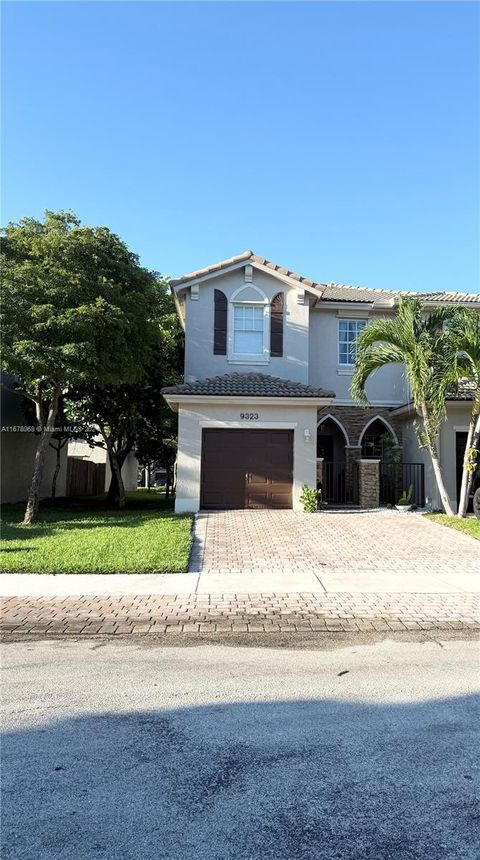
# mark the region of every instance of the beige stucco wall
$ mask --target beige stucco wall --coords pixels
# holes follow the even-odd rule
[[[124,486],[126,491],[133,491],[137,489],[138,461],[133,451],[129,453],[122,468],[122,475]],[[105,479],[105,490],[107,491],[109,487],[111,479],[111,473],[110,464],[107,458],[106,464]]]
[[[409,420],[404,424],[402,438],[403,462],[410,463],[422,463],[424,466],[425,488],[425,501],[426,507],[434,509],[441,507],[440,499],[430,457],[426,449],[419,447],[414,427],[414,420]]]
[[[371,319],[386,315],[386,311],[370,311],[368,317],[365,311],[356,311],[347,307],[339,310],[322,305],[310,311],[309,358],[309,384],[334,391],[336,395],[336,405],[353,403],[350,389],[353,370],[338,364],[338,331],[339,319]],[[392,365],[381,369],[373,374],[366,387],[369,402],[373,405],[400,406],[409,400],[407,387],[402,365]]]
[[[445,483],[452,506],[456,512],[457,506],[456,473],[456,432],[467,432],[469,422],[471,407],[470,403],[458,403],[449,403],[447,409],[447,414],[448,418],[442,427],[440,435],[440,456]]]
[[[294,429],[294,454],[293,507],[298,510],[302,509],[299,499],[303,484],[316,487],[316,434],[317,406],[291,405],[283,401],[280,405],[236,404],[188,404],[189,408],[179,407],[179,443],[177,469],[176,512],[198,511],[200,504],[201,452],[202,428],[216,425],[211,422],[219,422],[219,426],[252,429],[261,429],[266,426],[272,429],[290,428]],[[258,413],[258,421],[242,421],[239,414],[248,410]],[[305,440],[303,431],[308,428],[311,435],[310,441]]]
[[[298,290],[288,286],[278,279],[256,270],[253,274],[253,284],[261,290],[270,301],[279,292],[284,292],[285,308],[285,317],[283,357],[269,357],[267,363],[244,364],[230,361],[227,355],[214,355],[213,350],[214,322],[214,290],[218,289],[224,292],[228,300],[241,286],[248,290],[249,284],[245,284],[244,267],[222,276],[200,283],[198,299],[191,299],[190,289],[186,291],[185,382],[227,373],[240,372],[259,372],[306,383],[308,379],[309,307],[308,294],[303,305],[297,303]],[[258,295],[252,294],[253,300],[258,300]]]
[[[97,446],[90,447],[87,442],[79,440],[71,440],[68,445],[68,456],[86,459],[95,463],[106,463],[106,450]]]
[[[445,485],[453,511],[457,511],[456,466],[456,432],[467,432],[470,413],[470,403],[449,403],[447,407],[447,419],[441,427],[439,445],[440,461]],[[403,441],[403,458],[405,462],[417,462],[424,463],[425,469],[425,481],[426,505],[439,510],[442,506],[435,478],[428,453],[425,449],[419,448],[414,429],[413,420],[409,420],[404,424]]]
[[[224,292],[228,300],[243,286],[246,290],[244,266],[236,270],[199,283],[198,298],[192,298],[190,288],[185,293],[186,332],[185,345],[185,381],[191,381],[225,373],[255,371],[306,383],[335,391],[337,405],[353,403],[350,391],[352,371],[338,364],[338,319],[343,318],[372,318],[388,315],[388,309],[356,309],[347,305],[340,309],[322,305],[314,308],[315,301],[309,294],[305,294],[303,303],[298,303],[299,290],[283,283],[277,278],[257,270],[253,269],[253,284],[263,292],[269,301],[281,290],[285,295],[284,348],[282,358],[273,358],[253,364],[240,364],[227,356],[213,355],[214,290],[218,289]],[[402,366],[390,366],[377,371],[366,385],[369,399],[373,405],[398,406],[408,401],[408,392]],[[260,298],[252,293],[252,300]]]

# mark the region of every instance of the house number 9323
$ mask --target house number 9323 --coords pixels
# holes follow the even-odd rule
[[[258,420],[259,416],[260,415],[256,412],[244,412],[240,413],[240,419],[247,420]]]

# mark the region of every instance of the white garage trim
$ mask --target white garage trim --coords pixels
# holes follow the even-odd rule
[[[272,421],[268,422],[252,421],[247,420],[243,421],[218,421],[213,420],[211,421],[200,421],[200,428],[225,428],[253,430],[256,429],[294,429],[298,426],[297,422],[278,422]]]

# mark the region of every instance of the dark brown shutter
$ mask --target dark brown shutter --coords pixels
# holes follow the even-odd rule
[[[227,347],[227,299],[225,295],[222,291],[215,289],[214,294],[214,354],[219,355],[226,355]]]
[[[283,357],[283,328],[284,306],[284,293],[277,293],[271,301],[271,325],[270,352],[272,357]]]

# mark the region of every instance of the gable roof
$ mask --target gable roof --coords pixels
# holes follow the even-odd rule
[[[249,264],[271,270],[271,274],[285,277],[297,282],[305,288],[309,288],[313,290],[322,291],[325,286],[264,258],[254,254],[250,249],[241,254],[200,269],[196,270],[170,282],[173,288],[177,288],[206,276],[220,274],[223,270],[227,270],[240,264]]]
[[[259,373],[241,373],[235,372],[201,380],[165,387],[160,392],[165,395],[216,396],[265,397],[335,398],[334,392],[296,382],[290,380]]]
[[[398,291],[339,284],[332,282],[328,284],[314,281],[254,253],[249,249],[242,253],[211,265],[191,272],[171,281],[172,288],[178,289],[198,280],[221,274],[225,270],[229,270],[249,263],[264,270],[269,270],[272,275],[289,280],[315,294],[319,303],[326,302],[386,303],[393,305],[400,296],[416,296],[426,303],[457,303],[480,304],[480,293],[468,293],[443,291],[433,292],[416,292],[404,290]]]

